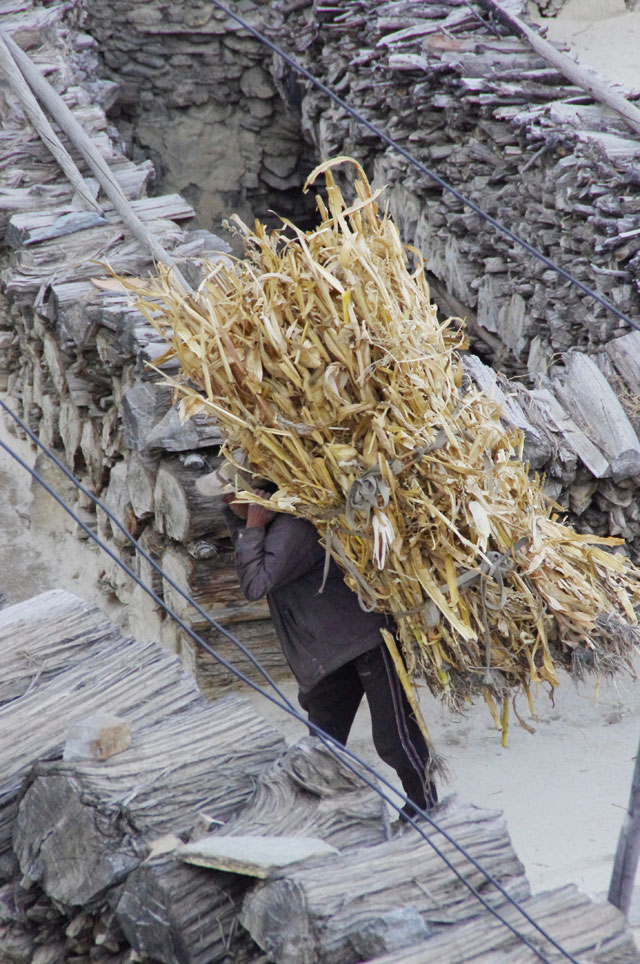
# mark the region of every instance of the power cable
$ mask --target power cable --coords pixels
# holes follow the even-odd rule
[[[293,69],[329,97],[359,123],[402,156],[415,168],[428,177],[496,229],[563,278],[571,283],[632,328],[640,331],[640,323],[632,320],[607,298],[599,294],[512,231],[455,188],[434,171],[422,163],[394,139],[368,120],[360,113],[264,34],[218,0],[210,0],[210,2],[281,58]]]
[[[254,665],[277,694],[278,699],[248,677],[218,653],[190,627],[93,531],[53,489],[39,473],[25,462],[7,443],[0,439],[0,446],[23,468],[31,475],[97,545],[158,605],[162,608],[193,641],[245,684],[296,719],[315,734],[340,761],[396,811],[400,810],[399,804],[361,771],[365,770],[405,803],[412,802],[371,766],[320,728],[303,717],[293,706],[261,664],[238,639],[209,615],[167,575],[108,508],[91,493],[0,397],[0,406],[75,486],[106,514],[139,553],[210,625],[233,643]],[[531,926],[572,964],[580,963],[540,926],[482,865],[425,811],[416,807],[419,817],[425,820],[471,863],[525,919]],[[519,940],[535,953],[544,964],[552,964],[541,951],[500,914],[455,867],[414,818],[407,815],[407,820],[452,872],[483,906]]]
[[[0,446],[31,475],[74,520],[87,535],[138,585],[159,605],[193,641],[245,684],[288,713],[310,730],[357,776],[395,810],[400,811],[400,806],[363,773],[363,769],[407,804],[408,799],[372,767],[325,732],[301,716],[259,662],[241,642],[211,617],[161,569],[106,506],[75,477],[0,398],[0,406],[12,417],[25,433],[83,493],[93,501],[127,538],[136,550],[214,629],[229,640],[245,655],[278,695],[277,699],[222,657],[193,630],[75,514],[73,510],[42,477],[1,439]],[[632,327],[640,327],[609,301],[592,290],[499,222],[415,158],[393,139],[380,130],[270,40],[217,0],[211,2],[337,103],[355,119],[404,157],[413,166],[429,177],[498,230]],[[570,962],[580,963],[551,937],[466,850],[441,828],[429,813],[416,808],[420,816],[424,819],[470,862],[505,899],[518,910],[533,928]],[[546,964],[550,964],[542,952],[502,916],[454,866],[412,817],[408,816],[407,820],[459,880],[490,913]]]

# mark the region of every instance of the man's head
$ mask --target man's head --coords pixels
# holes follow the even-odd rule
[[[245,491],[252,492],[259,489],[271,493],[277,491],[277,486],[273,483],[255,473],[249,464],[245,467],[241,467],[237,464],[233,464],[225,459],[215,470],[199,478],[196,483],[196,487],[202,495],[213,497]]]

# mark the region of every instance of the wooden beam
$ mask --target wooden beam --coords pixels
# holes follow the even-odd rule
[[[5,76],[10,86],[36,131],[61,168],[74,189],[88,207],[102,215],[102,209],[94,197],[72,158],[56,134],[33,94],[11,54],[5,35],[0,30],[0,70]]]
[[[608,895],[608,901],[627,916],[630,908],[640,851],[640,745],[636,756],[629,802],[619,837]]]
[[[587,92],[596,100],[620,114],[635,133],[640,135],[640,110],[605,82],[561,52],[527,25],[517,16],[506,11],[497,0],[480,0],[481,4],[514,32],[524,39],[537,54],[560,71],[567,79]]]

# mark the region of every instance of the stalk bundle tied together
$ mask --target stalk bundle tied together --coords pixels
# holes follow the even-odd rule
[[[271,501],[278,510],[310,519],[364,607],[393,614],[409,675],[458,706],[481,691],[491,705],[538,682],[556,686],[558,666],[612,672],[627,664],[639,637],[635,608],[640,602],[639,574],[625,557],[606,550],[622,541],[579,534],[560,519],[521,459],[522,438],[503,427],[498,406],[463,378],[459,352],[463,345],[460,324],[439,323],[421,264],[413,271],[393,222],[377,208],[380,191],[373,192],[361,167],[350,158],[337,158],[314,169],[306,186],[325,174],[328,207],[319,196],[320,225],[305,233],[288,221],[271,234],[258,222],[252,231],[238,220],[248,257],[234,264],[211,264],[196,297],[186,295],[165,269],[138,303],[167,339],[184,375],[176,384],[184,418],[203,412],[213,416],[226,431],[228,454],[240,447],[255,470],[279,486]],[[348,205],[333,177],[333,167],[354,164],[356,201]]]

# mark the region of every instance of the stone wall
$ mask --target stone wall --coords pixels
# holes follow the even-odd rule
[[[220,222],[234,212],[251,224],[255,217],[271,222],[270,211],[304,222],[313,204],[299,191],[309,170],[315,165],[315,151],[301,135],[299,117],[293,106],[297,92],[292,88],[289,103],[277,93],[268,50],[205,0],[176,3],[154,2],[139,4],[85,0],[84,27],[99,44],[102,75],[119,85],[119,98],[111,114],[135,159],[152,159],[162,191],[181,193],[197,210],[201,226],[219,232]],[[265,14],[275,30],[284,20],[268,4],[264,11],[248,1],[236,5],[243,17],[256,24]]]

